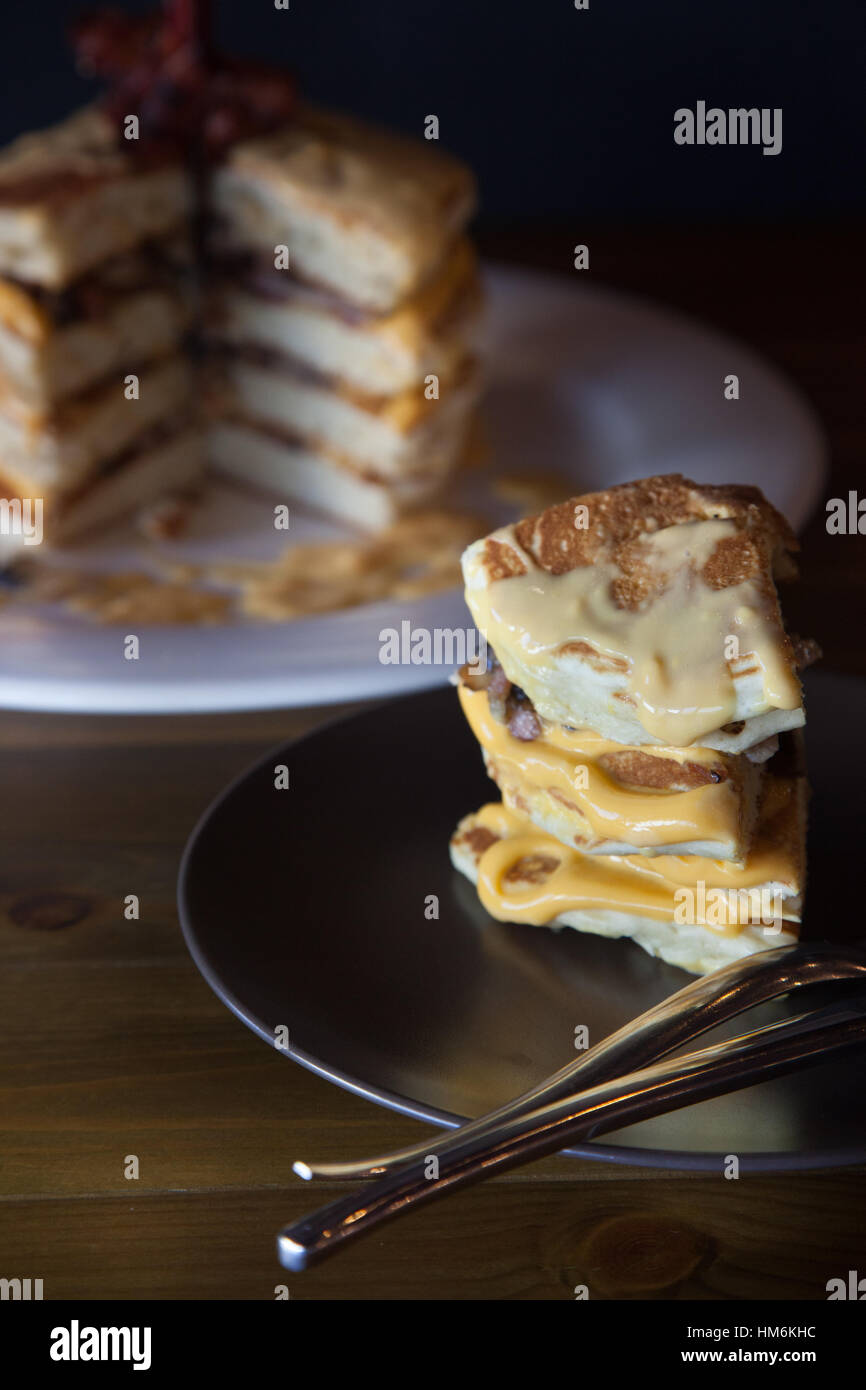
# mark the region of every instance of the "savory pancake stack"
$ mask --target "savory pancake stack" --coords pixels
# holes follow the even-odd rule
[[[463,556],[467,603],[490,648],[486,672],[461,671],[460,701],[503,799],[462,820],[451,842],[452,861],[477,885],[483,903],[494,917],[630,938],[669,962],[700,974],[738,956],[796,939],[804,888],[806,789],[798,730],[805,720],[797,668],[809,655],[806,643],[795,649],[783,626],[774,580],[792,576],[796,542],[785,521],[753,487],[702,487],[672,474],[573,499],[474,543]]]
[[[176,152],[178,142],[124,140],[121,121],[90,107],[51,129],[21,138],[0,155],[0,495],[8,507],[41,501],[46,541],[66,539],[164,493],[186,489],[200,474],[204,452],[221,471],[360,526],[378,530],[438,491],[460,459],[478,386],[475,338],[481,312],[476,255],[461,233],[474,207],[474,182],[466,169],[430,144],[369,130],[346,118],[305,111],[278,132],[238,142],[203,171]],[[23,542],[7,524],[0,539],[3,559]],[[211,348],[205,357],[188,351],[190,329]]]
[[[224,366],[225,382],[209,445],[216,466],[229,474],[260,483],[354,524],[377,529],[438,491],[460,459],[478,386],[475,340],[481,307],[476,258],[462,231],[474,207],[474,185],[467,169],[426,142],[406,140],[330,113],[306,110],[284,131],[238,145],[212,181],[210,335]]]
[[[54,128],[18,139],[0,155],[0,492],[6,501],[42,500],[45,538],[58,539],[107,521],[168,489],[182,489],[196,480],[201,468],[200,433],[193,426],[190,370],[181,346],[192,314],[189,274],[189,188],[181,165],[163,160],[142,166],[119,143],[115,126],[95,109],[87,109]],[[0,540],[4,554],[16,548],[21,538],[7,530]]]

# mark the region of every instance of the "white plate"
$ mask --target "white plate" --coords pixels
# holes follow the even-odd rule
[[[486,270],[489,299],[489,385],[483,411],[497,472],[526,472],[534,466],[567,474],[576,492],[661,472],[681,472],[699,481],[755,483],[799,527],[819,496],[827,454],[823,436],[809,408],[786,382],[746,347],[654,305],[589,286],[577,271],[571,280],[498,267]],[[382,665],[379,632],[407,620],[413,628],[465,628],[469,616],[457,590],[411,603],[378,604],[286,625],[245,622],[213,627],[141,627],[139,660],[124,659],[125,628],[98,626],[52,607],[26,613],[15,605],[0,610],[0,707],[72,712],[207,712],[326,703],[407,692],[445,681],[453,665]],[[219,485],[199,513],[190,535],[159,550],[172,560],[260,559],[276,552],[288,537],[273,530],[273,502]],[[145,565],[148,549],[132,532],[118,532],[67,555],[76,566],[136,568]],[[290,537],[296,542],[340,533],[293,510]],[[739,378],[739,400],[725,400],[723,379],[733,373]]]

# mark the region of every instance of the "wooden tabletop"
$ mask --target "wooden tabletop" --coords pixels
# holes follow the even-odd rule
[[[306,1275],[287,1276],[275,1262],[274,1235],[282,1225],[343,1188],[306,1186],[289,1174],[295,1155],[348,1158],[419,1138],[422,1127],[331,1086],[262,1045],[212,994],[185,952],[174,907],[177,866],[187,835],[212,796],[264,750],[335,715],[328,709],[235,715],[146,718],[0,714],[0,990],[0,1277],[43,1278],[45,1298],[273,1299],[280,1284],[299,1299],[571,1299],[580,1284],[594,1297],[822,1299],[827,1280],[863,1266],[862,1232],[866,1210],[862,1169],[729,1179],[552,1159],[426,1208]],[[566,225],[484,233],[485,249],[501,256],[564,269],[575,241],[590,242],[594,276],[676,305],[748,340],[789,373],[816,406],[832,443],[833,467],[827,497],[864,485],[859,351],[863,334],[850,293],[860,276],[860,236],[837,227],[613,230]],[[829,667],[863,673],[864,540],[828,534],[821,513],[806,531],[803,591],[789,606],[794,627],[821,638]],[[126,920],[123,901],[132,893],[140,898],[140,920]]]

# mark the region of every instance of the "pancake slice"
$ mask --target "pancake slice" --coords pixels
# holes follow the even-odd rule
[[[42,516],[45,545],[54,546],[75,542],[82,536],[113,525],[126,515],[164,496],[188,492],[197,488],[205,477],[201,430],[180,424],[156,429],[109,461],[78,490],[46,499]],[[0,536],[0,566],[10,563],[31,553],[21,534],[3,532]]]
[[[769,777],[756,844],[744,867],[695,856],[588,856],[566,846],[499,802],[488,805],[460,821],[449,845],[453,865],[477,886],[480,902],[497,920],[572,929],[611,938],[629,937],[650,954],[699,975],[740,957],[797,940],[805,876],[806,785],[803,777]]]
[[[477,350],[482,302],[475,253],[463,238],[447,256],[431,282],[392,311],[381,315],[357,310],[331,295],[315,290],[263,258],[227,268],[222,278],[219,273],[210,299],[209,336],[215,344],[264,348],[275,356],[300,364],[369,396],[392,396],[421,384],[432,374],[445,381],[453,378],[460,363]]]
[[[488,773],[497,784],[505,806],[528,817],[537,827],[584,854],[619,855],[698,855],[743,864],[750,847],[757,816],[765,765],[746,758],[695,747],[685,750],[673,748],[631,749],[586,730],[569,730],[539,721],[535,738],[519,704],[513,705],[505,723],[493,715],[487,690],[458,689],[462,710],[481,747]]]
[[[700,746],[736,754],[805,722],[795,649],[784,629],[774,580],[795,574],[792,556],[798,545],[786,522],[754,487],[702,487],[678,475],[666,475],[571,499],[482,539],[468,549],[463,560],[467,602],[478,627],[494,650],[509,680],[523,691],[541,717],[562,725],[592,729],[610,740],[631,745]]]
[[[51,128],[19,137],[0,153],[0,275],[59,290],[104,261],[187,222],[191,209],[191,188],[186,173],[179,164],[166,162],[142,169],[133,150],[118,138],[117,126],[95,107],[87,107]]]
[[[193,312],[189,239],[176,235],[116,256],[60,292],[19,281],[0,278],[0,402],[10,396],[37,413],[46,414],[75,395],[90,389],[114,375],[122,380],[124,374],[177,348],[191,324]]]
[[[301,278],[332,292],[345,301],[385,314],[423,285],[440,263],[444,248],[456,239],[476,205],[474,182],[466,166],[429,143],[388,133],[340,114],[307,108],[283,131],[236,146],[214,178],[213,211],[221,223],[221,244],[243,251],[257,249],[272,260],[278,244],[290,247],[291,267]]]
[[[453,383],[443,382],[440,399],[427,399],[421,386],[390,397],[366,397],[348,388],[316,379],[287,363],[264,365],[238,358],[225,365],[228,388],[219,408],[229,417],[240,415],[251,423],[321,445],[351,461],[356,469],[395,479],[448,470],[455,462],[463,445],[468,417],[475,403],[480,386],[475,363],[461,363]]]
[[[76,490],[150,430],[189,411],[194,400],[190,362],[177,354],[140,370],[138,399],[127,399],[123,377],[75,398],[46,416],[8,397],[0,399],[0,484],[7,496],[42,497],[45,501]]]
[[[449,469],[393,478],[369,469],[355,467],[353,462],[319,442],[264,428],[258,423],[236,418],[213,422],[208,431],[208,455],[211,465],[220,473],[284,499],[292,499],[314,511],[338,519],[358,529],[373,531],[383,530],[407,512],[437,497]]]

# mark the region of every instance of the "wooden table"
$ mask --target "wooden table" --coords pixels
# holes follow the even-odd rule
[[[410,1141],[421,1128],[317,1079],[265,1047],[216,1000],[185,953],[175,912],[175,874],[186,836],[210,798],[267,747],[311,727],[335,711],[306,710],[237,716],[126,718],[0,715],[0,863],[0,1253],[0,1276],[43,1278],[45,1298],[271,1299],[283,1283],[297,1299],[572,1299],[575,1285],[587,1284],[593,1297],[824,1299],[826,1280],[863,1265],[864,1187],[862,1168],[737,1180],[551,1159],[435,1205],[304,1276],[286,1276],[274,1260],[274,1232],[335,1187],[312,1190],[289,1175],[295,1155],[349,1157]],[[594,275],[672,302],[750,340],[790,373],[816,405],[832,439],[834,462],[827,497],[862,484],[864,435],[857,351],[862,333],[849,293],[860,274],[860,236],[840,228],[614,231],[564,225],[486,235],[486,249],[546,265],[566,265],[575,240],[590,243]],[[820,635],[830,667],[863,672],[864,544],[862,537],[829,537],[819,515],[806,533],[807,588],[791,603],[794,627]],[[139,895],[140,920],[124,919],[124,898]],[[138,1179],[123,1176],[131,1154],[138,1158]]]

